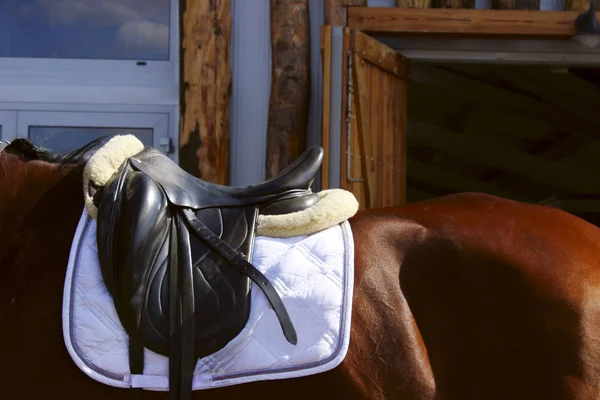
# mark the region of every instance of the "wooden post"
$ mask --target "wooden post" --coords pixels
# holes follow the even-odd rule
[[[289,164],[306,149],[309,102],[310,98],[310,78],[309,74],[310,58],[308,0],[271,0],[272,78],[267,135],[266,160],[266,172],[267,178],[273,177]]]
[[[325,22],[327,25],[338,26],[345,26],[347,21],[347,15],[346,8],[343,3],[343,0],[325,0]]]
[[[231,34],[231,7],[230,0],[214,0],[208,1],[180,0],[180,35],[181,39],[180,60],[180,147],[179,154],[180,164],[186,171],[207,181],[223,184],[228,184],[229,166],[229,104],[231,89],[231,74],[229,50]]]

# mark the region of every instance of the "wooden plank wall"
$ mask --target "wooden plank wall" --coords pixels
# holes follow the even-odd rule
[[[600,84],[581,77],[583,71],[591,74],[591,70],[571,68],[568,73],[541,66],[526,66],[413,63],[408,89],[410,95],[408,107],[408,202],[465,191],[478,191],[527,202],[544,202],[555,197],[561,200],[561,206],[569,210],[594,210],[597,202],[562,202],[562,199],[585,195],[587,200],[592,195],[597,196],[600,192],[595,172],[599,167],[600,140],[597,135],[600,125],[600,116],[596,111],[600,106]]]
[[[405,121],[406,117],[402,103],[406,101],[406,82],[372,64],[366,63],[366,75],[371,83],[367,88],[368,107],[369,113],[363,116],[369,129],[364,139],[371,140],[371,149],[374,155],[363,161],[357,122],[358,118],[351,118],[350,153],[350,170],[349,179],[342,179],[344,189],[351,191],[355,194],[362,209],[402,204],[406,201],[404,165],[405,156],[400,157],[396,156],[406,152],[406,135],[399,132],[395,127],[401,125],[400,121]],[[371,198],[368,199],[365,189],[365,182],[356,182],[351,179],[364,179],[364,172],[361,163],[365,162],[373,177]],[[356,117],[357,111],[356,102],[351,102],[351,114]]]
[[[361,209],[403,204],[406,200],[405,186],[406,154],[406,118],[408,61],[393,51],[383,52],[383,48],[364,35],[356,33],[352,64],[350,105],[350,135],[342,135],[342,150],[349,148],[349,152],[343,151],[349,159],[349,165],[342,161],[342,188],[353,192],[358,199]],[[347,136],[351,141],[347,147]]]

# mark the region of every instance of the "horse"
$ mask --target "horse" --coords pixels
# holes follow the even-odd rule
[[[345,360],[334,370],[306,377],[253,383],[193,392],[193,399],[253,398],[272,399],[340,398],[351,399],[595,399],[600,398],[600,229],[566,212],[551,207],[523,203],[479,193],[462,193],[405,205],[360,211],[349,220],[355,241],[355,275],[350,346]],[[19,138],[0,153],[0,344],[0,399],[136,399],[133,390],[110,387],[90,379],[75,366],[65,349],[61,329],[62,292],[71,241],[84,205],[81,193],[83,166],[98,145],[93,143],[66,154],[54,154]],[[164,392],[143,391],[143,399],[164,399],[169,395]]]

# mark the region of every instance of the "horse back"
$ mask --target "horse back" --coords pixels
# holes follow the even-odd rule
[[[395,241],[400,252],[399,283],[426,350],[437,393],[446,398],[499,398],[598,398],[600,378],[600,229],[568,213],[549,207],[521,203],[480,194],[461,194],[369,213],[391,221],[387,241]]]

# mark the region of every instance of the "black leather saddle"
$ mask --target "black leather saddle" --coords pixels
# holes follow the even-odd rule
[[[279,320],[285,339],[294,345],[297,341],[296,332],[284,305],[271,283],[250,263],[258,214],[276,215],[299,211],[308,208],[319,200],[309,189],[322,161],[323,151],[319,146],[307,150],[277,177],[263,183],[246,187],[230,187],[205,182],[188,174],[162,153],[150,148],[126,160],[105,186],[95,193],[94,200],[98,208],[97,237],[99,260],[105,284],[113,299],[120,320],[130,339],[130,371],[135,374],[143,373],[143,348],[169,357],[169,389],[171,399],[186,399],[191,396],[192,378],[196,360],[220,350],[242,330],[249,316],[251,280],[263,291]]]

